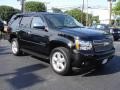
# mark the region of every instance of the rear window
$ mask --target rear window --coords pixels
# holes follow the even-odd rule
[[[14,14],[8,23],[8,25],[10,25],[15,21],[13,20],[17,19],[17,16],[15,15]]]
[[[13,28],[16,27],[14,28],[19,27],[19,24],[21,20],[21,17],[16,18],[14,21],[12,21],[10,26]]]

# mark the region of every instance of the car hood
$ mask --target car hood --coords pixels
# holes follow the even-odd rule
[[[75,36],[76,36],[82,39],[91,40],[96,39],[94,40],[102,39],[106,38],[106,35],[109,34],[104,31],[95,30],[86,28],[63,28],[65,29],[61,29],[61,33],[62,32],[66,34],[69,34]]]

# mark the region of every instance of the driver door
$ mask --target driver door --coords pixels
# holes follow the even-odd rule
[[[31,25],[31,43],[32,41],[31,45],[32,43],[32,49],[34,50],[31,50],[38,53],[47,54],[48,53],[48,49],[49,37],[49,31],[46,31],[45,28],[46,25],[45,24],[41,17],[33,17],[33,19]]]

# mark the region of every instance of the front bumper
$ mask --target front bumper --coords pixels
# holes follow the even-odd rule
[[[86,52],[88,51],[84,52],[86,51],[81,51],[73,50],[72,57],[72,61],[73,61],[72,65],[76,67],[81,67],[82,63],[85,61],[97,63],[95,62],[101,62],[105,59],[108,59],[109,60],[113,58],[115,52],[115,48],[112,48],[112,49],[108,51],[96,52]]]

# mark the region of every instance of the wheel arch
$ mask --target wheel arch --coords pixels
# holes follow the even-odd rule
[[[18,37],[17,36],[16,34],[15,34],[10,34],[9,38],[9,42],[13,41],[11,40]]]
[[[50,51],[48,52],[52,53],[50,52],[55,48],[60,47],[64,47],[70,50],[71,50],[72,46],[73,43],[71,41],[67,40],[57,39],[59,40],[52,40],[49,45],[50,47]]]

